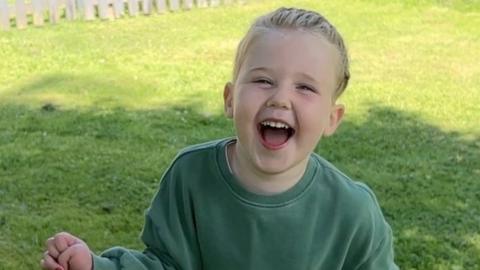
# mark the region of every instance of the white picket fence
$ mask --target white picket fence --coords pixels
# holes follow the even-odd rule
[[[155,12],[160,14],[169,11],[177,11],[183,9],[190,9],[194,7],[200,7],[217,6],[221,4],[229,4],[234,2],[234,0],[151,0],[28,0],[32,2],[27,3],[23,0],[16,0],[15,4],[9,5],[7,0],[0,0],[0,29],[7,30],[14,26],[19,29],[25,28],[29,25],[40,26],[44,25],[46,20],[51,24],[55,24],[63,20],[94,20],[98,18],[104,20],[111,20],[120,18],[127,15],[132,16],[136,16],[140,14],[147,15],[151,14]],[[236,0],[240,2],[244,2],[244,0]]]

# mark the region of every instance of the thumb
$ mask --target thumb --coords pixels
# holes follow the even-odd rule
[[[89,249],[82,241],[78,243],[74,244],[64,251],[58,258],[58,263],[66,270],[92,270],[92,257],[91,253]]]
[[[60,266],[65,270],[70,270],[69,265],[70,267],[70,263],[69,262],[71,257],[74,256],[75,249],[71,248],[73,247],[71,246],[66,249],[58,256],[57,261]]]

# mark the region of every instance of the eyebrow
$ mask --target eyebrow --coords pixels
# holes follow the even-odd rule
[[[270,69],[265,67],[259,66],[261,67],[254,67],[248,70],[249,74],[250,72],[259,71],[273,71]]]

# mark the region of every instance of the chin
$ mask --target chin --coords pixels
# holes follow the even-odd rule
[[[273,159],[269,159],[267,160],[263,160],[257,161],[257,166],[258,170],[266,174],[278,174],[283,173],[287,171],[291,168],[293,167],[293,166],[292,162],[290,162],[283,160]]]

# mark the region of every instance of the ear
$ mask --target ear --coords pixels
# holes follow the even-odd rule
[[[342,104],[334,104],[331,110],[328,125],[325,130],[324,135],[327,136],[334,134],[334,133],[340,124],[343,118],[345,110],[345,106]]]
[[[233,85],[231,82],[227,82],[224,88],[223,98],[224,96],[224,111],[225,115],[229,118],[233,118]]]

